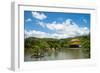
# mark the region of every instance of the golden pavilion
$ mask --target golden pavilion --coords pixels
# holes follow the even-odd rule
[[[80,40],[78,39],[71,39],[70,42],[70,47],[73,48],[77,48],[81,47],[80,42]]]

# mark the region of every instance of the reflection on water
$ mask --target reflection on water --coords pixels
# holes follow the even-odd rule
[[[85,57],[84,58],[84,54],[81,49],[82,48],[68,48],[70,49],[65,49],[58,51],[51,51],[47,53],[47,51],[43,57],[35,58],[30,56],[33,54],[25,55],[24,60],[25,61],[41,61],[54,60],[58,60],[71,59],[84,59]]]

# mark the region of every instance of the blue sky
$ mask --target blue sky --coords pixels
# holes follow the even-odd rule
[[[85,35],[89,34],[90,30],[90,14],[76,13],[69,13],[53,12],[47,12],[31,11],[24,11],[24,23],[25,37],[33,37],[48,38],[65,38],[78,36]]]

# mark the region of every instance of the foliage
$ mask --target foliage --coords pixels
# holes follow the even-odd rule
[[[83,53],[84,52],[86,57],[89,58],[90,58],[90,35],[86,36],[82,36],[81,39],[81,44],[83,49]]]
[[[82,44],[80,44],[83,50],[83,53],[84,51],[87,55],[87,57],[90,57],[90,33],[89,35],[81,36],[70,38],[60,39],[46,38],[37,38],[33,37],[25,38],[24,44],[26,45],[24,45],[25,49],[25,54],[28,52],[34,54],[38,54],[36,55],[41,54],[42,54],[46,52],[53,50],[51,49],[56,50],[60,50],[64,48],[69,48],[70,43],[69,42],[71,39],[76,38],[80,39],[80,43]]]

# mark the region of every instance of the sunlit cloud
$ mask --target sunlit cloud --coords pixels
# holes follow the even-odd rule
[[[47,17],[44,13],[36,12],[32,12],[32,16],[37,19],[42,20],[47,18]]]
[[[29,22],[33,20],[29,18],[24,21]]]
[[[28,31],[26,29],[24,33],[25,37],[26,38],[31,37],[44,38],[54,38],[58,39],[62,38],[66,38],[67,34],[62,34],[52,33],[52,34],[40,31],[34,30]]]
[[[46,38],[65,38],[78,36],[85,35],[89,34],[89,29],[86,27],[79,27],[73,20],[69,19],[65,20],[65,21],[61,23],[56,23],[58,22],[54,21],[51,23],[38,22],[38,23],[41,27],[46,28],[51,31],[52,31],[56,32],[51,34],[49,33],[43,32],[34,30],[30,31],[29,31],[27,35],[30,37],[30,36],[33,37],[31,36],[35,37]]]

